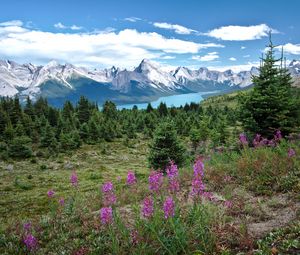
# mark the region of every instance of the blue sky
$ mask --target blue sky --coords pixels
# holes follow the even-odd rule
[[[273,40],[275,44],[284,47],[287,59],[300,59],[300,20],[299,16],[300,0],[272,1],[253,0],[249,1],[221,0],[201,1],[194,0],[176,1],[167,0],[161,1],[157,0],[147,1],[123,0],[103,1],[99,0],[71,1],[61,1],[11,0],[1,2],[0,31],[0,58],[14,60],[18,62],[31,62],[37,64],[44,64],[53,59],[63,63],[67,62],[78,65],[98,68],[109,67],[114,65],[126,68],[134,68],[144,57],[168,66],[186,66],[194,68],[205,66],[222,70],[230,67],[235,70],[247,69],[256,64],[268,41],[267,32],[271,29],[273,33]]]

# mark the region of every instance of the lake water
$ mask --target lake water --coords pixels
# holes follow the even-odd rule
[[[210,92],[204,92],[192,93],[176,95],[161,97],[158,99],[154,101],[150,102],[153,108],[157,108],[161,102],[165,102],[168,107],[173,107],[171,106],[177,107],[184,106],[187,102],[188,104],[193,102],[198,103],[203,100],[203,95],[204,95],[216,93],[219,91],[212,91]],[[136,103],[138,104],[129,104],[119,105],[116,107],[120,110],[124,108],[127,109],[132,109],[134,105],[135,105],[140,109],[146,109],[148,104],[149,103]]]

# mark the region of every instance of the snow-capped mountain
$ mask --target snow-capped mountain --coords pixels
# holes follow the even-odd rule
[[[243,88],[252,84],[251,77],[258,74],[258,70],[255,66],[248,71],[242,71],[238,73],[228,70],[223,72],[211,70],[203,67],[196,70],[192,70],[186,67],[179,67],[171,71],[167,71],[155,62],[144,59],[138,66],[132,70],[121,69],[114,67],[107,69],[100,70],[96,69],[90,70],[86,68],[75,66],[71,64],[60,64],[55,61],[50,62],[44,66],[38,66],[31,64],[19,64],[10,60],[4,61],[0,60],[0,96],[17,96],[24,97],[29,96],[34,99],[40,96],[47,97],[51,99],[60,98],[62,101],[64,98],[75,100],[81,94],[98,101],[109,99],[128,101],[132,100],[139,101],[144,101],[148,98],[153,98],[161,96],[181,93],[220,90],[230,90]],[[291,74],[296,77],[300,76],[300,61],[293,60],[288,67]]]

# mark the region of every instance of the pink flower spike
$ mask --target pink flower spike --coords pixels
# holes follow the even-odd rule
[[[175,213],[175,204],[172,198],[173,197],[167,197],[163,205],[164,215],[165,219],[168,219],[170,217],[174,217]]]
[[[55,193],[53,190],[49,190],[47,193],[48,198],[50,198],[54,197]]]
[[[104,223],[104,225],[112,223],[113,219],[113,215],[112,208],[110,207],[103,207],[102,209],[101,207],[100,214],[100,218],[103,225]]]
[[[296,154],[295,150],[293,148],[289,148],[288,151],[288,157],[290,158],[295,156]]]
[[[78,185],[78,177],[75,171],[74,170],[70,177],[70,181],[72,186],[75,187],[79,186]]]
[[[128,186],[133,185],[135,184],[137,180],[136,181],[135,173],[132,171],[128,171],[127,177],[127,181],[126,182]]]
[[[152,216],[154,212],[154,203],[152,198],[150,197],[146,197],[143,202],[142,211],[143,217],[148,218],[152,217]]]
[[[31,234],[27,234],[23,240],[24,243],[29,251],[32,251],[36,249],[37,247],[37,243],[38,245],[37,239]]]

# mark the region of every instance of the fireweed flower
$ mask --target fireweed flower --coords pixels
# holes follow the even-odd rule
[[[202,159],[197,159],[195,163],[194,164],[193,169],[194,167],[194,174],[195,178],[197,176],[203,177],[204,175],[204,165],[202,161],[200,160]]]
[[[113,219],[113,215],[112,208],[110,207],[102,207],[100,211],[100,215],[101,223],[105,225],[108,224],[112,223]]]
[[[167,197],[163,205],[164,216],[166,220],[167,219],[170,217],[173,217],[175,214],[175,204],[172,198],[173,197]]]
[[[293,148],[289,148],[288,151],[288,157],[290,158],[295,156],[296,154],[295,150]]]
[[[197,176],[193,178],[192,183],[192,196],[201,196],[203,194],[205,187],[205,186],[202,181],[202,179],[198,176]]]
[[[248,145],[248,141],[246,135],[243,133],[242,132],[239,136],[239,140],[242,145]]]
[[[169,179],[169,185],[168,187],[169,191],[173,192],[177,192],[181,189],[180,188],[179,182],[177,178],[172,178],[174,179]]]
[[[104,183],[102,186],[102,192],[104,193],[113,192],[113,188],[114,190],[113,185],[111,182],[106,182],[108,183]]]
[[[260,134],[256,134],[255,138],[253,140],[253,146],[255,147],[259,147],[260,146],[261,136]]]
[[[75,171],[74,170],[70,177],[70,181],[72,186],[75,187],[79,186],[78,185],[78,177]]]
[[[64,198],[60,198],[59,200],[59,204],[62,206],[64,206],[65,202]]]
[[[103,205],[110,206],[116,203],[116,197],[114,193],[114,188],[112,183],[111,182],[107,182],[102,185],[103,198],[103,202],[105,204]]]
[[[274,136],[274,139],[276,142],[281,140],[282,139],[282,135],[280,130],[277,130]]]
[[[23,226],[23,227],[25,231],[29,231],[31,228],[31,222],[26,222],[28,223],[24,223]]]
[[[142,211],[143,217],[148,218],[152,217],[152,216],[154,212],[154,203],[152,198],[151,197],[147,197],[143,200]]]
[[[37,246],[37,242],[38,243],[36,238],[31,234],[28,234],[24,237],[23,241],[29,251],[35,250]]]
[[[139,243],[139,239],[138,232],[137,230],[132,230],[130,233],[131,240],[133,245],[135,245]]]
[[[54,197],[55,193],[53,190],[49,190],[47,193],[48,198],[50,198]]]
[[[128,171],[127,178],[127,182],[126,180],[127,185],[128,185],[130,186],[135,184],[136,182],[136,180],[135,173],[131,171]]]
[[[153,171],[150,175],[148,179],[149,183],[149,188],[150,190],[155,192],[159,192],[160,189],[163,183],[163,175],[162,173],[157,171]]]
[[[224,202],[224,206],[228,208],[230,208],[234,205],[233,204],[231,201],[227,200]]]
[[[172,179],[178,177],[178,168],[176,164],[175,165],[174,161],[170,161],[170,165],[168,166],[166,170],[168,178]]]

